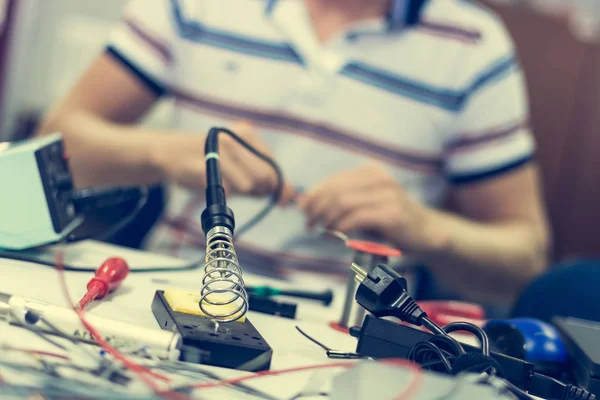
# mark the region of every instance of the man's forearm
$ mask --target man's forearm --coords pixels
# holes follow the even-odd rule
[[[158,183],[163,179],[161,170],[156,162],[154,152],[156,140],[160,138],[158,134],[144,131],[134,126],[115,124],[107,122],[84,111],[73,110],[63,115],[51,118],[42,126],[38,134],[46,134],[56,132],[62,133],[65,141],[66,149],[70,159],[70,164],[73,171],[75,182],[78,187],[137,184],[153,184]]]
[[[544,229],[538,227],[533,223],[522,222],[504,223],[483,223],[471,221],[464,218],[439,211],[432,211],[434,224],[431,236],[431,247],[416,255],[431,268],[436,277],[465,298],[481,301],[511,302],[523,286],[546,268],[548,257],[548,239]]]

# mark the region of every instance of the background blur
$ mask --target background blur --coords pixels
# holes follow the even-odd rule
[[[494,9],[504,20],[513,36],[527,76],[530,96],[532,125],[538,141],[538,156],[544,175],[544,189],[555,236],[555,260],[600,255],[600,0],[545,0],[529,1],[489,0],[484,3]],[[119,20],[124,0],[0,0],[0,141],[27,137],[35,129],[37,122],[53,101],[61,97],[91,60],[101,51],[112,28]],[[170,103],[165,101],[148,116],[146,123],[159,127],[168,127],[170,118]]]

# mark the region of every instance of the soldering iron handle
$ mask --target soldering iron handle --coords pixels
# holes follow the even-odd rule
[[[284,296],[288,296],[292,297],[301,298],[319,301],[323,303],[324,305],[329,306],[333,299],[333,291],[329,289],[321,292],[314,292],[298,290],[281,290],[280,294]]]

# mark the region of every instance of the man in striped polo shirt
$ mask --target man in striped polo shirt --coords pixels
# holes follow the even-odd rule
[[[236,249],[244,266],[255,265],[328,270],[348,265],[348,256],[337,242],[325,240],[310,227],[321,226],[360,236],[366,232],[392,244],[426,265],[436,278],[464,298],[484,300],[509,300],[520,286],[544,269],[548,244],[548,230],[540,197],[523,77],[510,38],[496,17],[470,2],[452,0],[130,0],[109,45],[60,104],[48,115],[41,132],[63,131],[78,185],[169,183],[169,205],[146,245],[148,249],[196,259],[203,254],[203,238],[181,227],[198,223],[203,206],[204,172],[203,150],[205,133],[213,126],[230,126],[255,145],[273,155],[283,169],[288,185],[305,188],[297,206],[278,207],[260,224],[238,238]],[[275,178],[270,168],[236,144],[223,139],[221,161],[228,194],[239,225],[260,209],[275,186]],[[155,132],[133,124],[162,96],[175,99],[173,132]],[[460,215],[439,210],[447,195],[452,195]]]

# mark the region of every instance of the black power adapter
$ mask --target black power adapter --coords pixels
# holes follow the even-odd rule
[[[431,364],[430,368],[454,374],[462,372],[472,372],[498,376],[505,379],[506,388],[520,399],[532,399],[525,391],[543,398],[566,400],[593,400],[596,396],[574,385],[564,383],[534,371],[534,364],[507,356],[489,351],[489,341],[485,332],[480,328],[472,324],[459,322],[440,327],[428,318],[426,314],[408,293],[405,279],[386,265],[377,265],[369,274],[359,266],[353,263],[352,269],[356,274],[355,278],[360,284],[356,293],[356,301],[374,315],[368,315],[361,328],[354,328],[350,330],[351,335],[359,339],[356,353],[375,358],[405,358],[424,365]],[[457,331],[466,331],[476,335],[481,343],[481,349],[459,343],[448,334]],[[389,316],[395,317],[414,325],[427,327],[432,333],[424,332],[408,326],[381,319]]]

